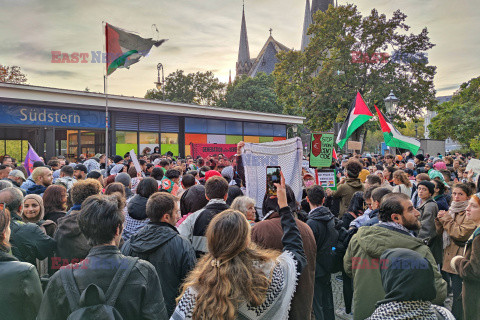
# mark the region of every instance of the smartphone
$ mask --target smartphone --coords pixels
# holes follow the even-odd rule
[[[280,166],[267,166],[266,173],[266,186],[267,194],[270,196],[275,196],[277,195],[277,191],[275,186],[274,183],[278,183],[278,185],[281,181],[281,177],[280,173],[281,169]]]

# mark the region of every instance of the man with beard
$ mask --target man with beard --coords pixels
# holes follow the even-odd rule
[[[386,267],[387,261],[380,260],[380,256],[388,249],[399,248],[406,248],[417,252],[427,259],[434,269],[436,296],[432,303],[441,305],[446,298],[447,290],[446,284],[437,268],[435,260],[430,250],[423,241],[413,236],[413,232],[422,228],[419,219],[420,213],[416,210],[407,195],[400,193],[390,193],[383,198],[379,211],[380,223],[374,226],[360,228],[350,242],[344,258],[345,272],[353,279],[354,287],[353,308],[354,320],[366,319],[374,312],[377,301],[383,300],[385,296],[380,273],[380,269]]]

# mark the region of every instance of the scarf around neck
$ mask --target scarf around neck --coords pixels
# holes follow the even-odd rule
[[[367,320],[438,320],[437,313],[441,315],[448,320],[455,320],[454,316],[445,308],[434,305],[430,302],[420,301],[406,301],[402,302],[392,302],[380,305]]]
[[[462,201],[458,202],[452,201],[451,205],[449,209],[448,214],[453,218],[451,219],[455,219],[456,214],[460,213],[465,211],[469,201],[468,200],[466,201]],[[445,229],[442,236],[443,240],[443,249],[447,248],[451,243],[451,240],[449,235]]]

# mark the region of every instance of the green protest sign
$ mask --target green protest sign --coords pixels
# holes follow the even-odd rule
[[[311,133],[310,158],[309,157],[310,167],[330,167],[332,163],[332,156],[334,144],[334,133]]]

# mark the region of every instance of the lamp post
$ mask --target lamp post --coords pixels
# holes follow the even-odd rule
[[[392,89],[390,93],[384,100],[386,109],[387,116],[388,115],[391,119],[394,116],[398,105],[399,100],[394,94]],[[396,148],[393,147],[392,150],[393,153],[396,154]]]
[[[162,100],[165,100],[165,86],[164,73],[164,69],[162,63],[158,63],[157,67],[158,75],[157,82],[155,82],[156,87],[159,92],[161,88],[163,97]],[[160,69],[162,73],[162,78],[160,81]]]

